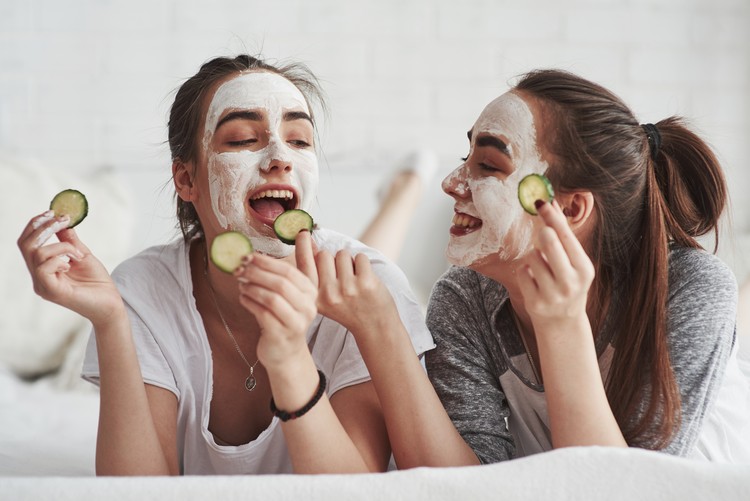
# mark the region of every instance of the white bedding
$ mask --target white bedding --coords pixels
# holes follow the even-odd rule
[[[0,499],[25,500],[55,499],[60,500],[127,499],[189,500],[254,498],[259,499],[483,499],[487,498],[525,500],[585,499],[594,498],[609,499],[750,500],[750,465],[725,465],[690,460],[642,450],[595,447],[563,449],[495,465],[464,468],[418,469],[384,474],[299,476],[282,475],[245,477],[113,478],[94,477],[94,453],[99,396],[93,391],[63,391],[46,381],[26,383],[6,371],[0,371],[0,414],[3,426],[0,430]]]

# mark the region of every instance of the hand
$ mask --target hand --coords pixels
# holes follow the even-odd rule
[[[587,297],[595,272],[593,264],[568,224],[557,202],[542,205],[538,210],[543,225],[536,233],[534,247],[522,260],[522,264],[517,273],[519,285],[524,299],[524,303],[535,327],[554,325],[568,320],[579,319],[586,315]]]
[[[281,368],[293,358],[299,356],[309,356],[306,337],[309,327],[316,316],[317,287],[308,277],[289,262],[254,253],[245,257],[243,263],[234,273],[239,283],[240,303],[254,315],[261,329],[261,335],[257,348],[258,359],[269,370]],[[297,247],[296,251],[298,258],[306,249]],[[307,252],[312,252],[308,245]]]
[[[43,298],[67,308],[87,318],[95,325],[105,322],[114,314],[120,312],[123,306],[122,299],[105,267],[78,238],[74,229],[67,229],[70,219],[66,216],[62,218],[55,217],[53,211],[47,211],[31,220],[24,229],[17,243],[31,275],[34,291]],[[44,245],[55,233],[60,242]]]
[[[374,272],[366,254],[358,254],[353,258],[347,250],[341,250],[334,256],[324,250],[315,254],[315,265],[319,292],[317,305],[320,313],[342,324],[357,337],[379,323],[394,317],[398,318],[398,312],[391,294]]]

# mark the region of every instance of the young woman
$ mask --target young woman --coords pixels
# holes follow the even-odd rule
[[[97,473],[106,475],[354,472],[383,471],[388,465],[390,450],[381,407],[355,342],[346,327],[318,313],[312,239],[316,248],[334,254],[343,249],[368,256],[379,279],[386,284],[414,343],[413,358],[434,345],[403,273],[378,253],[351,238],[323,229],[300,235],[298,247],[281,244],[270,228],[276,215],[289,208],[309,209],[317,191],[318,169],[311,98],[320,97],[314,77],[299,65],[277,68],[250,56],[212,59],[179,88],[169,117],[169,134],[178,216],[184,239],[146,250],[120,265],[111,277],[63,219],[48,212],[33,218],[18,241],[39,294],[90,319],[94,329],[82,375],[100,385],[101,405],[96,458]],[[219,271],[207,257],[213,238],[226,230],[241,231],[250,237],[257,251],[234,276]],[[42,245],[55,233],[61,242]]]
[[[743,449],[698,440],[712,433],[712,412],[724,410],[718,402],[730,358],[734,365],[737,285],[728,267],[702,249],[697,237],[715,231],[726,201],[725,180],[719,164],[708,146],[675,117],[642,126],[618,98],[598,85],[561,71],[538,71],[525,76],[513,90],[490,104],[470,132],[471,148],[466,162],[444,181],[444,190],[456,200],[448,256],[457,267],[448,272],[434,289],[427,319],[439,348],[427,358],[431,378],[454,422],[484,462],[572,445],[631,445],[683,455],[701,455],[726,460]],[[539,204],[540,219],[524,213],[515,198],[519,180],[531,173],[545,173],[557,191],[554,204]],[[747,439],[736,426],[748,427],[747,390],[737,393],[739,416],[735,429],[747,455]],[[478,399],[482,402],[469,416],[466,411]]]
[[[465,162],[443,181],[443,190],[456,200],[447,254],[454,266],[435,285],[426,317],[437,347],[426,355],[428,374],[451,420],[446,418],[409,349],[408,340],[395,315],[385,316],[389,300],[385,289],[369,283],[364,260],[354,262],[355,278],[339,279],[343,289],[362,294],[362,313],[355,319],[329,312],[344,323],[361,322],[351,327],[371,372],[385,415],[398,466],[487,463],[573,445],[631,446],[720,461],[750,461],[750,386],[737,367],[735,330],[737,286],[731,271],[713,255],[702,250],[698,237],[715,231],[727,199],[723,173],[711,149],[675,117],[642,126],[616,95],[591,82],[562,71],[537,71],[524,76],[517,86],[488,105],[469,132],[470,150]],[[538,217],[524,212],[518,200],[518,184],[527,174],[546,174],[557,192],[554,203],[537,202]],[[321,282],[336,283],[330,265],[322,264]]]

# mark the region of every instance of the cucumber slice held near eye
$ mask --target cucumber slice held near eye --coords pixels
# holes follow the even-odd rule
[[[525,211],[532,215],[538,215],[535,203],[538,199],[545,202],[549,202],[553,200],[554,196],[554,191],[551,183],[548,178],[540,174],[531,174],[524,177],[520,182],[518,186],[518,197],[521,204]]]
[[[54,211],[56,218],[65,215],[70,216],[70,222],[67,228],[72,228],[82,222],[86,217],[88,213],[88,203],[86,198],[80,191],[73,189],[66,189],[55,195],[50,204],[50,209]]]
[[[277,217],[274,222],[274,230],[278,238],[283,242],[289,245],[295,244],[296,237],[299,232],[305,229],[311,232],[313,231],[314,223],[313,219],[306,211],[299,209],[292,209],[284,212]]]
[[[211,261],[222,271],[228,273],[233,273],[236,268],[240,265],[244,256],[253,252],[253,247],[249,238],[242,233],[235,231],[227,231],[216,236],[213,240],[211,245],[210,254]]]

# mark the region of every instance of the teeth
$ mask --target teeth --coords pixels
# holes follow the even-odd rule
[[[267,191],[260,192],[256,194],[252,197],[252,200],[257,200],[263,198],[276,198],[285,199],[289,200],[293,198],[293,192],[290,190],[265,190]]]
[[[452,221],[453,225],[458,226],[469,228],[473,228],[480,225],[481,221],[475,218],[465,215],[454,213]]]

